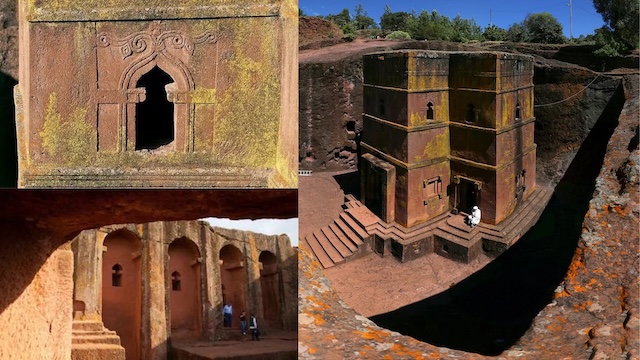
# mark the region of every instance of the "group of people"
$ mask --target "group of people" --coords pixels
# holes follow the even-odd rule
[[[240,322],[242,334],[245,335],[247,334],[247,329],[251,331],[252,340],[260,341],[260,333],[258,327],[257,320],[254,314],[251,314],[248,324],[247,319],[245,311],[242,311],[240,315]],[[225,303],[223,309],[224,323],[223,321],[224,327],[231,327],[232,321],[233,309],[231,304]]]

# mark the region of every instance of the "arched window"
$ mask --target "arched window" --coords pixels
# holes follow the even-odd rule
[[[180,273],[176,271],[175,271],[171,274],[172,280],[172,290],[175,291],[180,291],[181,289],[181,284]]]
[[[521,108],[520,103],[517,103],[516,108],[515,114],[515,118],[516,120],[520,120],[521,118]]]
[[[476,117],[475,110],[473,104],[469,104],[467,105],[466,120],[468,122],[475,122]]]
[[[432,120],[434,119],[434,115],[433,104],[434,103],[430,102],[427,105],[427,112],[426,110],[427,118],[428,120]]]
[[[168,144],[174,141],[175,134],[174,127],[174,104],[168,100],[167,93],[165,87],[166,85],[174,82],[171,77],[157,66],[141,77],[135,86],[145,89],[145,101],[136,104],[136,117],[135,121],[136,127],[136,137],[135,150],[152,150]]]
[[[112,268],[112,286],[115,287],[121,287],[122,285],[122,266],[118,264],[115,264]]]

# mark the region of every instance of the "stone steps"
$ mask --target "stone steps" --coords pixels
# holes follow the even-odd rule
[[[305,240],[309,246],[312,252],[323,267],[327,268],[331,267],[335,265],[334,261],[329,256],[313,234],[310,234],[305,237]]]
[[[119,345],[109,344],[103,344],[86,343],[82,344],[72,344],[71,359],[74,360],[95,360],[99,359],[120,360],[124,360],[126,355],[123,347]]]
[[[72,344],[106,344],[121,345],[119,336],[115,335],[107,334],[85,335],[72,334]]]
[[[101,332],[105,330],[103,323],[101,321],[85,320],[74,320],[72,323],[72,330],[74,331],[78,330],[79,331],[94,331]]]
[[[328,268],[341,263],[358,251],[363,246],[370,236],[365,229],[363,224],[370,224],[371,221],[368,209],[362,207],[358,201],[354,199],[347,199],[345,209],[333,223],[313,232],[305,238],[307,243],[316,257],[324,268]]]
[[[334,223],[329,225],[330,230],[335,234],[335,235],[349,250],[352,253],[358,250],[358,248],[348,237],[345,233],[341,231],[339,227]]]
[[[115,332],[105,328],[101,321],[79,320],[73,320],[72,325],[71,350],[71,360],[89,360],[102,359],[125,360],[125,350],[121,345],[120,337]]]

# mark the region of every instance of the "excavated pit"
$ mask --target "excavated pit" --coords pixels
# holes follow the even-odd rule
[[[615,129],[625,101],[623,87],[619,85],[557,186],[551,199],[537,223],[511,248],[482,269],[446,291],[434,296],[387,313],[371,317],[372,321],[382,327],[433,345],[493,356],[498,355],[512,346],[530,327],[535,316],[553,299],[554,291],[562,281],[569,267],[582,231],[582,224],[594,192],[597,177],[601,169],[609,140]]]

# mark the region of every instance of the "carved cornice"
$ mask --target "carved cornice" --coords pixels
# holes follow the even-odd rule
[[[174,30],[165,31],[155,30],[150,30],[132,34],[123,38],[116,38],[103,31],[97,35],[97,40],[98,46],[105,48],[112,46],[118,47],[123,60],[135,54],[163,53],[167,48],[172,48],[178,50],[183,49],[192,55],[195,49],[195,44],[215,44],[218,40],[218,36],[212,31],[208,31],[194,38],[193,40],[182,32]]]

